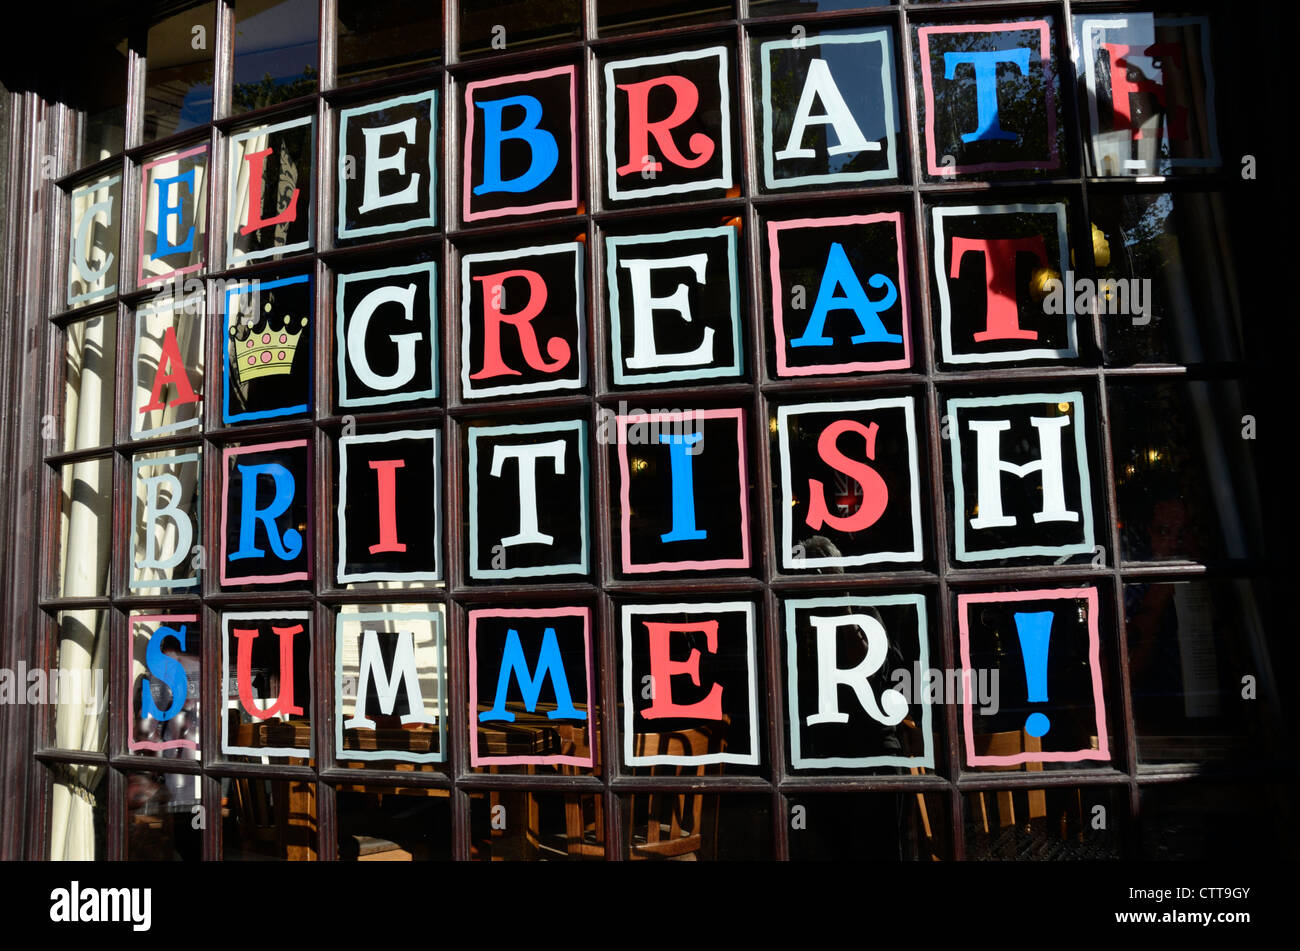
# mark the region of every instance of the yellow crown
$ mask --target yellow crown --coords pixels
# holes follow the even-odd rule
[[[236,362],[238,380],[243,383],[270,376],[288,374],[291,369],[299,340],[308,323],[307,318],[296,319],[288,315],[283,315],[280,330],[271,329],[269,318],[263,321],[261,329],[247,329],[247,325],[239,325],[231,330],[232,339],[231,343],[232,353]],[[268,303],[265,310],[270,311],[272,306]],[[240,337],[240,330],[245,331],[244,336]],[[296,331],[290,328],[298,324]]]

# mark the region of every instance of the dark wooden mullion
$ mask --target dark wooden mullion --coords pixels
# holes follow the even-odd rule
[[[928,539],[938,576],[937,589],[927,589],[934,594],[931,611],[938,624],[931,623],[937,634],[938,659],[944,670],[955,670],[956,658],[952,643],[955,631],[949,577],[950,563],[942,438],[942,407],[936,381],[938,370],[933,327],[928,248],[930,237],[921,185],[924,181],[919,120],[906,122],[912,192],[912,256],[919,307],[912,321],[920,332],[918,349],[912,360],[926,376],[924,406],[930,490],[930,516],[933,529]],[[961,743],[956,705],[949,703],[942,707],[946,753],[946,767],[939,767],[939,757],[935,755],[936,772],[944,771],[952,785],[948,794],[948,817],[953,859],[965,858],[964,804],[955,784],[961,773]],[[902,115],[918,117],[913,50],[912,24],[907,10],[899,8],[897,32],[899,51],[899,93]],[[940,739],[936,734],[931,740],[937,754]]]

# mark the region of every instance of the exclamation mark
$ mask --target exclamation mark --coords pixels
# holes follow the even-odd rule
[[[1047,664],[1053,611],[1014,613],[1014,619],[1020,641],[1027,686],[1027,700],[1031,703],[1047,702],[1048,698],[1047,685]],[[1040,712],[1033,712],[1025,719],[1025,733],[1035,738],[1044,736],[1051,728],[1050,718]]]

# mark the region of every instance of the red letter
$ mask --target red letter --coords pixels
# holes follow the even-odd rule
[[[699,663],[700,651],[693,648],[686,661],[672,661],[669,639],[672,632],[704,632],[710,653],[717,653],[718,622],[714,620],[691,625],[668,622],[644,622],[649,632],[649,648],[653,695],[652,704],[641,713],[644,718],[683,717],[710,720],[723,720],[721,701],[722,685],[715,683],[705,699],[696,703],[681,705],[673,703],[671,696],[671,678],[676,674],[688,674],[696,686],[700,686]]]
[[[1043,236],[1011,239],[972,239],[961,237],[953,237],[950,277],[959,277],[961,260],[968,251],[979,251],[984,257],[987,294],[986,329],[974,334],[974,341],[1022,339],[1035,341],[1038,337],[1037,331],[1021,329],[1018,322],[1018,306],[1016,292],[1016,258],[1019,253],[1032,253],[1043,267],[1047,266],[1046,247]]]
[[[395,470],[406,466],[403,459],[369,461],[369,467],[377,472],[379,498],[378,513],[380,536],[379,543],[369,546],[369,553],[374,554],[382,552],[406,552],[406,545],[397,540],[395,509]]]
[[[253,642],[260,635],[257,629],[234,629],[233,632],[238,642],[237,655],[237,686],[240,701],[246,711],[255,719],[264,720],[281,713],[288,715],[302,715],[304,709],[293,704],[294,691],[293,656],[293,637],[304,630],[302,624],[296,624],[291,627],[272,627],[272,631],[279,637],[279,693],[274,704],[266,710],[258,710],[251,693],[251,654]]]
[[[1154,95],[1161,108],[1167,108],[1164,80],[1144,79],[1132,83],[1128,78],[1129,65],[1127,58],[1135,48],[1126,44],[1103,43],[1102,48],[1109,54],[1111,62],[1110,79],[1114,130],[1131,130],[1133,140],[1143,138],[1142,129],[1132,126],[1131,98],[1135,93],[1146,92]],[[1166,62],[1182,69],[1182,46],[1176,43],[1157,43],[1146,48],[1142,55],[1163,60],[1159,69],[1163,73]],[[1185,107],[1179,107],[1166,118],[1169,139],[1185,139],[1187,114]]]
[[[138,412],[143,413],[164,409],[168,405],[174,406],[199,401],[200,397],[196,395],[186,374],[173,327],[167,327],[164,334],[162,349],[151,393],[151,401]],[[163,387],[172,382],[177,388],[177,396],[166,405],[161,398]]]
[[[810,502],[806,522],[816,531],[826,522],[839,531],[850,532],[862,531],[875,523],[884,512],[888,501],[888,489],[883,479],[872,467],[848,458],[839,451],[835,444],[842,432],[851,431],[865,437],[867,458],[874,460],[878,424],[863,425],[850,419],[840,419],[825,428],[818,440],[818,453],[827,464],[857,481],[862,486],[862,500],[855,513],[843,517],[831,515],[825,501],[823,482],[809,479]]]
[[[269,147],[261,151],[245,155],[245,160],[248,164],[249,180],[248,221],[240,230],[240,235],[247,235],[262,227],[295,221],[299,189],[295,188],[291,197],[283,212],[271,219],[262,219],[263,179],[265,159],[273,150]]]
[[[688,144],[697,157],[688,160],[677,148],[671,130],[684,122],[694,114],[699,98],[698,90],[694,83],[684,77],[672,75],[616,87],[628,94],[629,138],[628,163],[616,169],[619,176],[649,168],[659,172],[663,165],[657,159],[652,164],[642,165],[644,158],[650,155],[648,138],[653,137],[660,151],[675,164],[684,168],[696,168],[708,161],[714,153],[714,141],[702,132],[693,133]],[[675,106],[667,118],[653,122],[648,119],[648,102],[652,88],[666,84],[675,94]]]
[[[548,364],[541,356],[531,321],[542,311],[548,296],[545,280],[537,272],[529,270],[512,270],[473,278],[481,284],[484,310],[484,366],[471,375],[471,379],[480,379],[503,375],[520,375],[519,371],[510,368],[504,363],[500,350],[500,325],[504,322],[515,327],[519,335],[521,348],[527,362],[533,369],[546,372],[556,372],[568,363],[571,351],[567,342],[561,337],[553,337],[547,343],[547,352],[554,362]],[[508,315],[501,312],[501,300],[504,281],[511,277],[523,277],[528,281],[530,290],[527,304],[520,312]]]

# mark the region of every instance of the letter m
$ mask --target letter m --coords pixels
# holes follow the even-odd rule
[[[556,632],[553,627],[546,627],[535,672],[528,671],[518,631],[512,628],[508,630],[493,707],[479,714],[479,721],[515,721],[515,715],[505,709],[512,674],[518,682],[526,708],[531,714],[536,709],[542,686],[547,676],[551,677],[556,697],[556,708],[546,714],[549,719],[587,720],[587,713],[574,708],[559,648]]]
[[[377,630],[366,630],[363,634],[356,702],[353,716],[343,723],[346,729],[375,729],[375,722],[365,715],[370,683],[374,683],[378,702],[384,715],[391,715],[395,706],[399,684],[405,685],[410,711],[399,719],[403,725],[414,723],[433,724],[437,719],[427,713],[419,686],[413,634],[410,630],[396,633],[396,645],[391,670],[384,669]]]

